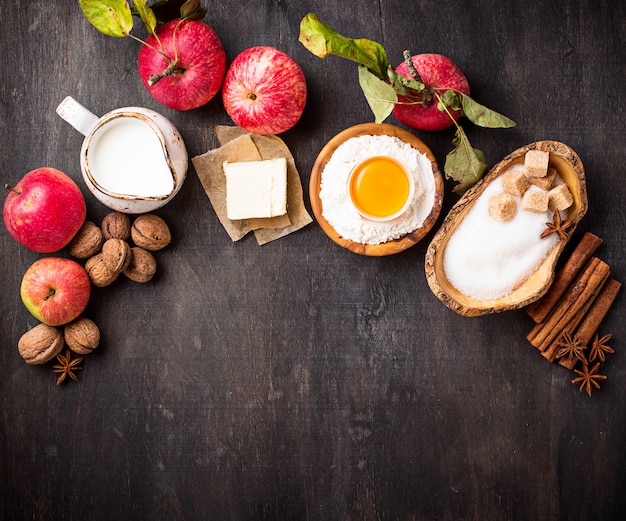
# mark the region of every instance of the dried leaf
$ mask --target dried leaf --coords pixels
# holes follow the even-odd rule
[[[447,107],[455,111],[461,110],[462,107],[460,102],[459,95],[456,90],[448,89],[443,94],[439,94],[438,109],[443,112],[445,111]]]
[[[391,113],[397,101],[397,95],[393,88],[387,83],[381,80],[371,73],[365,66],[359,65],[358,69],[359,79],[359,83],[363,91],[369,105],[375,117],[375,123],[382,123]]]
[[[200,4],[199,0],[186,0],[180,9],[180,13],[181,19],[188,20],[200,20],[204,17],[206,13],[206,9],[202,8]]]
[[[489,128],[510,128],[516,125],[514,121],[505,116],[494,111],[477,102],[470,97],[461,92],[457,92],[460,96],[464,115],[473,123],[479,126]]]
[[[447,154],[444,170],[447,179],[455,179],[458,183],[454,189],[454,192],[461,195],[482,178],[488,167],[484,153],[481,151],[472,147],[463,129],[459,126],[453,143],[454,149]]]
[[[387,76],[390,83],[393,88],[398,95],[407,96],[420,96],[421,94],[426,88],[424,84],[418,80],[410,79],[401,74],[396,73],[394,69],[389,65]]]

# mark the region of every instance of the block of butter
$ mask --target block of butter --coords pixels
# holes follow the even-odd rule
[[[283,215],[287,212],[287,165],[285,157],[267,160],[239,162],[224,162],[223,167],[226,178],[226,195],[227,217],[232,220],[256,218],[268,218]]]

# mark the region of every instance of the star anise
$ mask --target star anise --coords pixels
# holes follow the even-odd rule
[[[79,381],[74,371],[82,370],[83,368],[78,366],[83,360],[83,358],[79,358],[71,359],[71,354],[70,350],[66,350],[65,356],[60,354],[56,357],[59,363],[53,366],[53,373],[59,373],[56,384],[59,385],[68,377],[75,381]]]
[[[540,238],[543,239],[549,236],[556,232],[560,239],[567,240],[569,239],[569,235],[564,229],[570,224],[569,221],[563,222],[560,211],[554,211],[553,222],[546,223],[546,228],[541,234]]]
[[[592,344],[590,353],[589,358],[589,362],[594,361],[597,357],[601,362],[605,362],[605,353],[615,353],[614,349],[610,347],[607,343],[611,338],[611,334],[604,335],[603,337],[599,338],[597,334],[596,334]]]
[[[566,331],[559,339],[557,343],[558,349],[556,353],[556,358],[566,358],[570,360],[576,359],[585,362],[584,351],[587,347],[583,344],[582,340]]]
[[[582,366],[582,370],[575,369],[574,372],[579,376],[573,379],[571,383],[580,384],[580,392],[584,388],[589,396],[591,396],[593,386],[598,389],[601,388],[597,380],[606,380],[607,377],[598,373],[600,363],[596,363],[591,370],[588,364],[584,363]]]

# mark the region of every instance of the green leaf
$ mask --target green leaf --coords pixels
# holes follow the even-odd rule
[[[313,54],[321,58],[325,58],[329,55],[335,55],[355,62],[366,67],[372,73],[382,80],[386,79],[387,70],[389,65],[385,49],[379,43],[366,39],[351,39],[343,36],[319,20],[316,15],[309,13],[301,21],[300,28],[299,41]]]
[[[463,93],[459,92],[461,98],[463,113],[470,121],[479,126],[489,128],[510,128],[516,125],[516,123],[507,117],[496,112],[482,105]]]
[[[483,177],[488,167],[484,153],[481,151],[472,147],[463,129],[459,126],[457,132],[453,141],[454,149],[447,154],[444,167],[444,171],[446,178],[455,180],[459,183],[454,187],[454,192],[461,195]]]
[[[133,26],[133,19],[129,5],[126,0],[79,0],[80,7],[88,21],[98,30],[106,35],[120,38],[128,36]]]
[[[134,8],[137,13],[143,22],[147,30],[150,34],[154,34],[156,29],[157,21],[156,16],[153,10],[145,5],[147,0],[134,0]]]
[[[375,117],[375,123],[382,123],[391,113],[398,99],[396,93],[391,85],[375,76],[364,65],[359,65],[358,69],[359,83],[363,91],[369,105]]]

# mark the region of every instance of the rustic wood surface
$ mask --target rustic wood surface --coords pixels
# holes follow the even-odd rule
[[[102,345],[85,359],[79,381],[57,386],[50,365],[30,367],[17,354],[17,339],[36,322],[19,300],[22,273],[40,256],[19,246],[2,227],[0,234],[2,293],[0,300],[0,519],[407,520],[438,519],[609,520],[626,511],[626,332],[622,294],[602,325],[616,350],[603,367],[608,379],[591,398],[571,383],[572,372],[543,358],[525,339],[534,322],[521,310],[471,319],[454,314],[431,294],[424,273],[424,255],[434,232],[405,252],[385,257],[366,257],[337,246],[316,223],[260,248],[252,235],[233,244],[221,226],[190,163],[189,177],[175,200],[158,212],[171,226],[174,242],[156,255],[160,270],[154,281],[142,286],[123,280],[94,292],[86,313],[101,327]],[[309,10],[343,34],[377,40],[385,46],[393,62],[401,62],[402,50],[448,54],[466,71],[474,98],[519,122],[513,130],[488,130],[464,125],[475,147],[484,150],[491,165],[526,143],[546,139],[564,141],[582,157],[587,176],[590,209],[575,233],[590,231],[605,239],[597,254],[612,267],[612,277],[626,282],[625,198],[626,5],[623,1],[378,1],[312,2],[219,0],[210,3],[206,20],[221,37],[230,62],[239,51],[259,43],[279,47],[300,62],[309,83],[308,105],[298,126],[282,135],[296,159],[310,211],[307,186],[314,160],[327,141],[347,127],[374,120],[358,86],[356,65],[333,56],[321,61],[298,43],[299,22]],[[215,124],[231,124],[218,97],[201,109],[180,114],[160,106],[145,92],[136,72],[137,42],[103,36],[88,24],[74,1],[0,1],[2,182],[14,182],[36,166],[55,166],[81,182],[78,158],[82,137],[55,114],[55,107],[69,94],[98,115],[120,106],[137,105],[160,111],[179,127],[192,157],[217,146]],[[454,134],[448,130],[433,134],[418,132],[442,165]],[[90,219],[98,221],[108,212],[83,187]],[[440,222],[457,198],[448,180]]]

